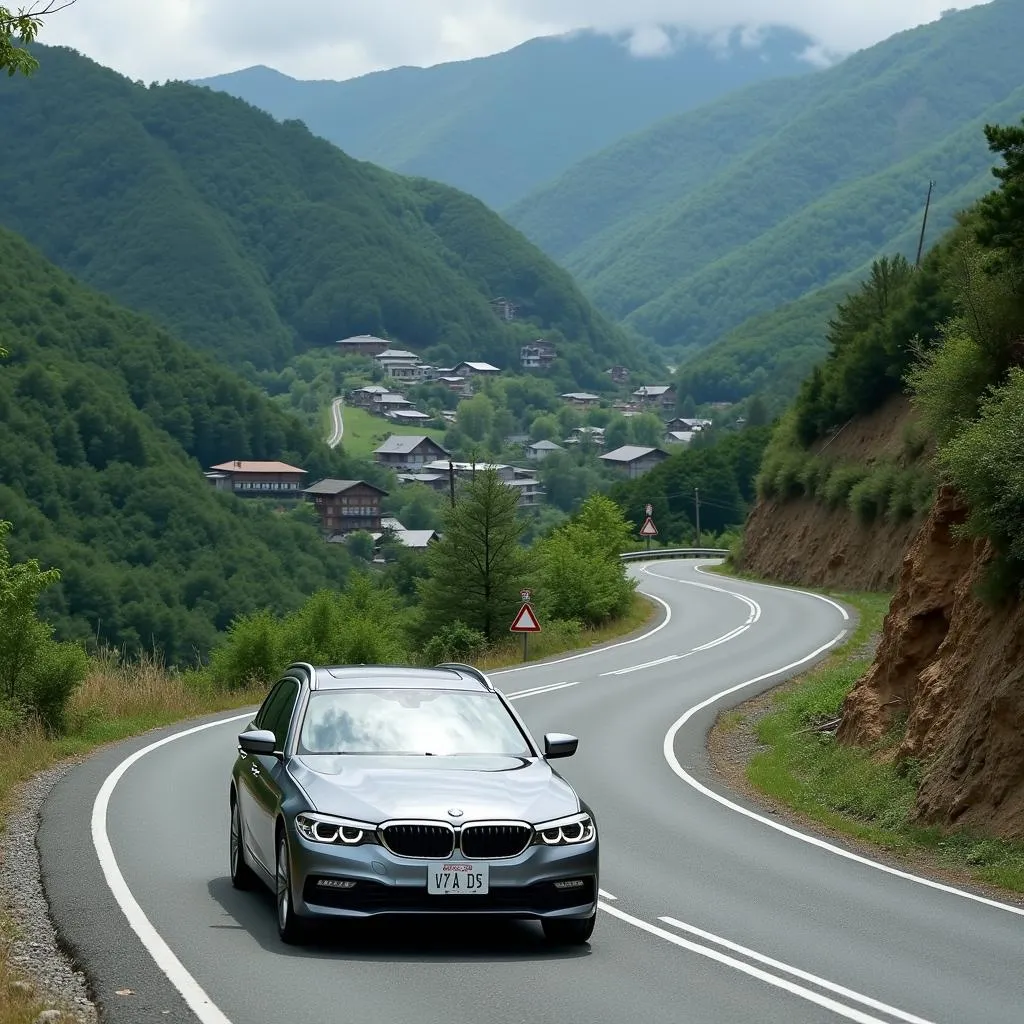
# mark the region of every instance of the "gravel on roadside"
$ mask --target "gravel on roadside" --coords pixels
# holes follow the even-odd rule
[[[71,762],[57,765],[34,776],[20,787],[17,802],[7,819],[6,827],[0,835],[0,905],[15,927],[8,958],[12,967],[31,983],[40,1002],[53,1009],[62,1011],[59,1020],[84,1024],[98,1024],[99,1016],[90,995],[86,979],[62,948],[50,918],[48,905],[43,888],[36,840],[41,806],[53,787],[75,764]]]

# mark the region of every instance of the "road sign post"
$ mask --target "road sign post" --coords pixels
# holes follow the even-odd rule
[[[657,536],[658,532],[652,518],[653,508],[652,504],[645,504],[645,513],[646,517],[644,522],[640,529],[640,535],[646,539],[646,549],[650,550],[650,541],[652,537]]]
[[[523,639],[523,662],[528,661],[528,638],[531,633],[541,632],[541,628],[538,620],[530,604],[531,590],[523,589],[520,594],[522,605],[511,626],[509,631],[522,633]]]

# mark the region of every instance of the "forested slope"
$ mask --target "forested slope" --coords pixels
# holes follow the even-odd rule
[[[598,385],[606,361],[644,365],[628,336],[594,311],[567,274],[477,201],[443,185],[405,178],[352,159],[295,122],[282,123],[233,97],[181,83],[145,88],[66,49],[39,47],[47,74],[7,82],[0,94],[0,122],[19,145],[0,148],[0,222],[26,236],[54,262],[127,305],[152,315],[181,336],[233,366],[280,367],[295,351],[361,332],[384,334],[419,350],[440,349],[439,358],[484,359],[504,367],[518,360],[518,345],[542,333],[557,342],[581,375],[580,384]],[[488,303],[499,295],[516,300],[525,323],[505,324]]]
[[[347,574],[348,556],[335,545],[326,546],[309,520],[214,491],[201,473],[208,466],[235,458],[282,459],[309,471],[309,481],[328,475],[344,477],[355,468],[312,436],[256,390],[145,319],[82,287],[15,235],[0,228],[0,344],[9,354],[0,363],[0,518],[15,523],[8,542],[14,559],[35,558],[62,571],[61,583],[44,594],[42,611],[63,638],[89,638],[125,646],[129,652],[157,649],[173,660],[187,661],[204,652],[235,615],[266,606],[283,611],[294,608],[317,586],[341,584]]]
[[[625,39],[588,32],[534,39],[503,53],[426,68],[399,67],[344,81],[299,81],[265,67],[254,67],[196,82],[241,98],[282,119],[301,119],[310,129],[360,159],[371,160],[398,172],[433,178],[469,192],[499,210],[553,178],[584,157],[665,116],[697,107],[752,82],[813,71],[813,65],[800,57],[812,41],[801,33],[774,27],[751,41],[739,29],[713,42],[673,31],[673,51],[652,56],[632,56]]]
[[[985,122],[1012,119],[1024,104],[1018,45],[1024,34],[1024,7],[1011,0],[995,0],[900,34],[811,77],[765,83],[666,121],[576,166],[558,182],[514,207],[509,219],[573,271],[602,308],[680,354],[713,343],[750,318],[797,299],[864,267],[877,255],[899,251],[913,258],[929,179],[937,180],[932,232],[948,228],[956,211],[985,191],[990,160],[980,132]]]

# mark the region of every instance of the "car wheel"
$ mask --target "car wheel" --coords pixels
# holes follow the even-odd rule
[[[541,922],[545,937],[549,942],[560,945],[581,945],[587,943],[591,937],[595,926],[597,917],[596,913],[587,919],[546,919]]]
[[[256,878],[252,870],[246,863],[240,813],[237,800],[231,801],[230,840],[230,871],[232,884],[236,889],[247,890],[253,889]]]
[[[295,914],[292,897],[290,860],[286,835],[282,829],[278,839],[276,870],[276,900],[278,932],[282,941],[289,944],[294,944],[302,941],[305,931],[303,923]]]

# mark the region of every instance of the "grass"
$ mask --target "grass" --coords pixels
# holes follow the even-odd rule
[[[200,716],[255,705],[265,697],[264,689],[225,692],[201,688],[150,659],[127,661],[108,655],[95,658],[90,673],[69,702],[67,733],[58,737],[48,736],[39,726],[28,726],[13,734],[0,735],[0,824],[2,830],[19,786],[33,775],[63,761],[88,754],[101,745],[135,736],[150,730]],[[656,617],[657,605],[637,593],[627,615],[599,629],[549,629],[529,638],[530,662],[613,640],[641,628]],[[15,935],[13,923],[0,913],[0,1024],[31,1024],[46,1006],[31,989],[23,990],[19,984],[25,979],[9,960]],[[492,648],[477,664],[488,672],[522,663],[521,639],[515,638]]]
[[[828,594],[854,608],[858,614],[857,626],[848,641],[815,669],[779,688],[772,696],[770,712],[754,721],[742,707],[725,714],[715,728],[726,733],[746,728],[761,747],[751,758],[746,769],[747,779],[760,793],[829,829],[915,862],[921,868],[962,880],[995,886],[1013,893],[1024,893],[1024,842],[999,839],[969,830],[951,830],[918,824],[914,815],[918,784],[927,766],[910,760],[898,764],[893,755],[902,738],[906,721],[897,722],[887,735],[871,748],[856,748],[838,744],[831,733],[819,729],[838,718],[846,694],[867,671],[873,659],[871,640],[879,634],[891,599],[889,594],[861,593]],[[723,575],[738,575],[720,566]]]
[[[444,431],[436,429],[426,429],[416,426],[406,426],[395,424],[358,407],[345,405],[342,411],[344,428],[341,446],[345,452],[355,457],[368,458],[372,455],[373,450],[383,442],[388,434],[407,435],[427,435],[440,444],[443,444]],[[329,407],[325,423],[330,424]],[[329,434],[330,427],[325,428]]]

